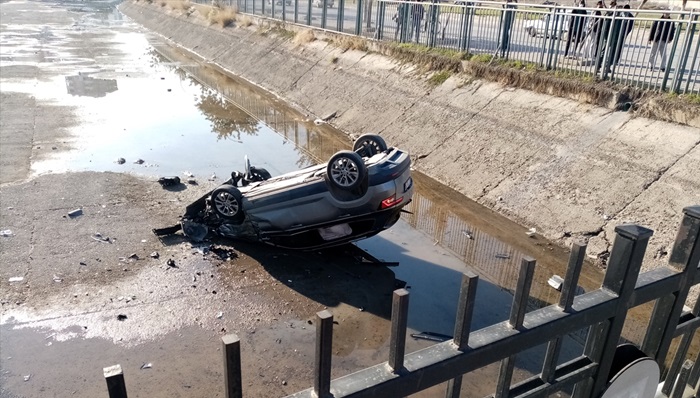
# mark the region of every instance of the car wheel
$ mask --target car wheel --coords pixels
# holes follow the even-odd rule
[[[354,143],[353,147],[353,151],[365,157],[370,157],[377,153],[387,150],[387,146],[384,140],[381,136],[373,134],[366,134],[359,137]]]
[[[530,27],[527,29],[527,33],[532,37],[536,37],[537,36],[537,32],[535,28],[534,27]]]
[[[211,195],[211,206],[213,211],[219,216],[225,219],[233,221],[239,221],[243,219],[242,199],[242,195],[236,187],[229,185],[222,185],[214,190]]]
[[[330,182],[334,187],[345,190],[352,190],[360,186],[366,175],[367,170],[362,158],[358,153],[350,151],[340,151],[332,156],[327,166],[327,175]]]

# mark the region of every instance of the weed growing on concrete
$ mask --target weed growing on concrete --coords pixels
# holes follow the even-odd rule
[[[437,48],[431,48],[409,43],[398,44],[393,42],[380,47],[385,55],[387,55],[399,61],[414,64],[420,67],[424,72],[448,70],[452,72],[459,72],[462,68],[461,63],[465,56],[465,54],[457,51]]]
[[[253,25],[253,19],[250,17],[246,15],[237,15],[236,18],[239,26],[246,27]]]
[[[339,60],[339,58],[335,56],[333,56],[330,61],[333,64],[337,64]]]
[[[467,59],[472,62],[483,63],[490,63],[494,58],[494,56],[490,54],[474,54],[476,55],[472,55]]]
[[[452,74],[452,72],[448,70],[444,70],[432,74],[428,79],[428,82],[431,86],[436,87],[444,83]]]
[[[171,0],[168,4],[173,10],[177,10],[188,11],[192,6],[192,4],[187,0]]]
[[[232,25],[236,18],[237,13],[233,9],[226,7],[221,8],[215,7],[209,11],[208,16],[208,20],[213,24],[217,24],[222,27],[226,27]]]
[[[337,37],[332,40],[334,44],[338,47],[344,52],[350,50],[364,51],[368,51],[369,47],[366,40],[360,37],[344,36],[340,36],[342,37]]]
[[[277,24],[277,25],[273,27],[270,31],[275,34],[283,38],[293,40],[296,36],[296,32],[287,29],[281,24]]]
[[[312,42],[316,40],[315,34],[314,33],[312,29],[305,29],[305,30],[297,32],[292,40],[293,44],[300,45]]]

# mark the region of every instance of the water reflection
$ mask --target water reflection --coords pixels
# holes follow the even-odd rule
[[[241,140],[241,134],[253,135],[257,135],[259,128],[258,121],[240,108],[219,95],[215,91],[207,90],[202,93],[196,103],[197,108],[201,110],[206,119],[211,123],[211,128],[212,132],[216,133],[218,139],[233,139],[239,141]]]
[[[66,76],[66,86],[68,94],[78,96],[103,97],[107,94],[118,90],[117,81],[113,79],[105,79],[95,78],[79,73],[78,75],[72,76]]]

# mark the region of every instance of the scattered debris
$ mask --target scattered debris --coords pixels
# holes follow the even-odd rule
[[[141,365],[140,369],[148,369],[152,368],[152,363],[145,363]]]
[[[123,314],[119,314],[118,316],[117,314],[117,320],[119,321],[123,321],[127,319],[128,318],[127,315]]]
[[[135,260],[139,260],[139,256],[135,253],[133,253],[129,255],[128,258],[131,259]]]
[[[462,230],[462,234],[468,238],[466,239],[473,239],[472,233],[470,231],[466,230]]]
[[[606,214],[605,214],[602,216],[603,220],[607,221],[611,219],[611,216],[610,216]]]
[[[217,313],[216,318],[218,319],[222,319],[223,317],[223,311],[222,313],[221,311]]]
[[[155,251],[150,254],[151,259],[152,258],[157,259],[159,258],[159,253],[156,251]]]
[[[536,228],[532,227],[534,228],[530,228],[526,233],[529,237],[533,237],[536,233],[536,231],[537,233]]]
[[[125,163],[126,161],[125,159],[120,157],[120,159],[119,157],[116,161],[117,164],[121,164],[120,165]]]
[[[188,178],[187,183],[191,185],[198,185],[198,181],[197,183],[196,179],[192,178]]]
[[[144,160],[142,159],[137,159],[137,160],[133,162],[136,164],[143,164],[144,162]]]
[[[95,240],[100,242],[111,243],[112,243],[112,240],[108,237],[104,237],[101,233],[97,233],[92,236],[92,238]]]
[[[204,240],[207,236],[209,231],[207,226],[203,224],[187,220],[181,221],[181,228],[184,234],[194,242],[200,242]]]
[[[24,277],[10,277],[9,280],[9,282],[20,282],[24,280]]]
[[[187,171],[183,171],[183,175],[184,175],[189,178],[193,178],[194,176],[191,172]]]
[[[53,275],[53,281],[56,283],[60,283],[62,282],[62,278],[56,275]]]
[[[32,376],[32,374],[28,374],[28,375],[23,376],[23,380],[26,382],[30,380]]]
[[[82,209],[76,209],[72,211],[71,210],[68,214],[68,217],[73,218],[77,217],[83,214],[83,213]]]
[[[167,187],[177,185],[178,185],[182,182],[178,176],[170,176],[168,177],[162,177],[157,180],[159,184],[163,187]]]
[[[315,119],[314,122],[315,125],[320,125],[325,123],[326,122],[321,119]]]
[[[286,386],[287,385],[287,381],[285,380],[283,380],[282,383],[283,386]]]
[[[561,290],[564,281],[562,277],[558,275],[553,275],[553,276],[549,278],[548,283],[550,286],[559,291]]]
[[[421,333],[415,333],[411,334],[411,337],[418,339],[422,339],[431,341],[442,342],[452,339],[454,337],[450,336],[432,332],[423,332]]]
[[[13,236],[13,232],[11,230],[7,229],[8,230],[4,230],[0,231],[0,236],[4,237],[8,237]]]
[[[498,253],[500,254],[496,254],[495,257],[501,259],[509,259],[511,255],[503,253]]]
[[[174,260],[172,259],[168,259],[166,263],[169,266],[175,268],[177,268],[177,265],[176,265]]]
[[[87,266],[87,264],[85,262],[81,261],[80,260],[79,265],[83,266]]]
[[[238,255],[233,249],[227,248],[222,247],[217,245],[211,245],[210,247],[209,245],[209,250],[216,255],[222,260],[230,260],[238,257]]]
[[[216,174],[212,174],[212,176],[210,176],[208,180],[211,181],[213,181],[217,179],[217,178]]]
[[[662,258],[669,254],[668,253],[666,246],[661,246],[656,252],[653,259]]]

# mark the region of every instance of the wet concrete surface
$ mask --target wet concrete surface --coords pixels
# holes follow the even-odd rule
[[[151,229],[174,223],[186,204],[221,181],[222,176],[241,166],[245,154],[274,175],[320,161],[349,146],[348,138],[324,125],[318,126],[303,113],[168,46],[122,18],[110,3],[4,2],[2,7],[2,58],[3,147],[15,152],[2,160],[1,229],[12,229],[12,235],[1,239],[2,315],[0,325],[0,397],[101,396],[107,393],[100,368],[118,363],[123,367],[130,396],[223,396],[220,336],[236,332],[242,340],[244,393],[251,396],[281,396],[307,388],[313,383],[314,313],[328,307],[334,315],[333,378],[387,360],[391,291],[405,283],[410,293],[409,332],[452,334],[461,273],[470,268],[480,275],[474,330],[508,318],[520,258],[526,254],[539,260],[530,306],[534,308],[555,301],[558,293],[545,283],[551,274],[563,275],[567,253],[517,225],[418,174],[416,196],[402,222],[379,235],[357,245],[382,260],[400,263],[398,267],[362,264],[353,252],[298,253],[238,242],[217,241],[198,246],[177,238],[161,242],[150,233]],[[475,397],[492,393],[497,367],[491,366],[466,377],[464,391]],[[164,191],[154,181],[159,176],[186,173],[197,180],[178,191]],[[543,346],[520,357],[515,380],[537,371]],[[601,273],[589,266],[580,281],[583,291],[598,287]],[[409,338],[407,352],[430,345],[433,341]],[[222,258],[209,250],[210,244],[230,250],[230,258]],[[417,396],[443,396],[440,385]],[[570,358],[580,348],[572,342],[564,355]],[[79,206],[84,215],[72,219],[66,214]]]

